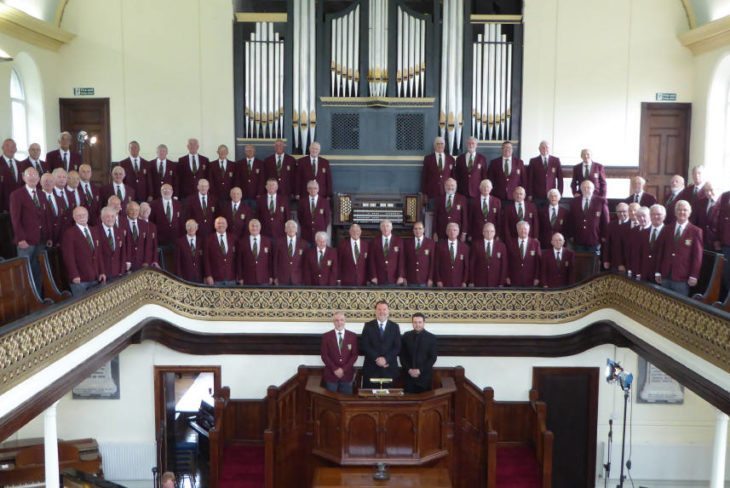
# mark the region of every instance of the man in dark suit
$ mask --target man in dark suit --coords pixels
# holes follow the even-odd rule
[[[106,283],[106,276],[104,272],[101,256],[100,242],[98,238],[95,239],[88,225],[88,212],[85,207],[80,206],[73,210],[73,219],[75,223],[64,232],[61,248],[64,267],[66,271],[73,296],[81,296],[89,289],[100,283]]]
[[[297,237],[298,225],[294,220],[289,220],[284,224],[285,236],[274,243],[274,255],[273,268],[274,284],[279,285],[300,286],[304,284],[304,253],[310,247],[308,243]]]
[[[480,193],[479,197],[474,199],[469,203],[468,214],[470,221],[468,235],[469,239],[478,239],[482,234],[484,226],[487,222],[491,222],[497,231],[497,238],[499,238],[502,227],[501,224],[502,207],[501,200],[491,195],[492,187],[492,182],[485,178],[480,184],[479,189]]]
[[[100,217],[101,223],[96,227],[92,233],[100,243],[100,256],[107,281],[110,281],[121,276],[126,273],[131,265],[127,257],[127,247],[128,241],[126,228],[115,228],[116,211],[110,207],[102,208]]]
[[[368,258],[368,243],[361,239],[362,230],[358,224],[352,224],[349,229],[349,237],[340,241],[337,248],[338,274],[338,284],[345,286],[366,286],[368,270],[367,264]]]
[[[186,235],[177,238],[175,242],[175,259],[177,275],[185,280],[196,283],[203,283],[203,257],[205,250],[202,241],[197,238],[198,225],[194,220],[190,219],[185,223]]]
[[[82,159],[80,154],[71,151],[72,136],[70,132],[65,131],[59,134],[58,141],[59,148],[55,150],[51,151],[46,154],[46,163],[50,166],[50,170],[58,168],[62,168],[67,171],[75,170],[78,171],[79,167],[82,163]]]
[[[285,152],[286,144],[283,140],[277,139],[274,144],[274,153],[264,160],[264,175],[266,179],[275,178],[278,184],[278,193],[289,202],[294,197],[297,181],[297,162],[295,158]]]
[[[459,156],[456,160],[454,173],[454,177],[458,186],[459,193],[465,196],[469,202],[479,197],[480,193],[479,187],[482,181],[487,178],[488,163],[482,154],[477,153],[477,139],[471,135],[466,141],[466,146],[467,152]]]
[[[273,283],[273,256],[274,252],[271,241],[269,238],[261,234],[261,223],[256,219],[252,219],[249,223],[249,236],[242,238],[239,242],[238,267],[238,280],[239,284],[248,286],[257,285],[269,285]]]
[[[151,201],[153,193],[151,188],[152,184],[150,163],[145,159],[140,157],[140,144],[136,141],[131,141],[128,146],[130,156],[119,162],[119,166],[125,169],[125,176],[124,183],[131,187],[134,191],[135,200],[139,203],[146,201]]]
[[[510,141],[504,141],[502,144],[502,157],[491,160],[489,166],[488,175],[494,186],[492,194],[503,201],[511,200],[515,189],[520,186],[524,188],[528,182],[524,164],[522,160],[513,155],[513,147]]]
[[[204,242],[213,231],[217,205],[215,198],[209,191],[210,187],[207,179],[201,178],[197,184],[197,192],[187,197],[184,207],[184,221],[192,219],[198,222],[199,228],[198,234]]]
[[[183,214],[184,212],[183,204],[178,200],[173,198],[173,187],[166,183],[162,185],[160,198],[152,201],[151,206],[151,215],[150,220],[157,228],[159,244],[163,246],[173,246],[179,237],[184,235],[183,223],[185,222]]]
[[[0,158],[0,194],[3,198],[0,202],[0,211],[7,211],[9,208],[9,197],[12,192],[24,186],[22,175],[23,168],[19,161],[14,157],[17,150],[15,140],[8,138],[3,141],[2,148],[2,155]]]
[[[557,189],[552,189],[547,192],[548,204],[538,209],[538,218],[540,230],[539,236],[540,244],[543,249],[550,248],[552,236],[555,232],[567,233],[569,222],[569,211],[567,208],[560,206],[561,195]]]
[[[244,147],[244,158],[237,162],[238,166],[238,186],[242,189],[244,201],[251,207],[255,207],[257,196],[264,194],[265,179],[263,162],[255,157],[256,151],[255,146],[249,144]]]
[[[195,138],[189,138],[187,144],[188,154],[179,158],[177,165],[177,187],[174,189],[181,199],[184,199],[195,193],[199,179],[207,179],[209,163],[209,159],[198,153],[199,149],[199,141]]]
[[[504,242],[496,240],[495,226],[490,221],[484,225],[482,238],[472,240],[470,251],[469,276],[469,285],[479,287],[501,287],[505,285],[507,276],[508,266],[507,248]]]
[[[47,162],[40,159],[41,151],[41,146],[37,143],[31,143],[28,148],[29,157],[20,162],[21,172],[28,167],[34,167],[40,175],[51,171],[50,165],[47,164]]]
[[[517,238],[516,227],[517,222],[524,221],[530,223],[530,237],[535,238],[539,238],[539,221],[537,208],[534,203],[526,201],[526,190],[522,187],[518,186],[513,192],[512,201],[505,204],[502,211],[502,223],[503,227],[502,234],[502,239],[508,244]]]
[[[403,239],[404,257],[404,283],[406,286],[419,287],[429,287],[433,286],[434,269],[436,256],[435,248],[436,246],[435,242],[424,235],[424,225],[421,221],[414,223],[413,230],[414,238]]]
[[[309,242],[314,242],[314,236],[317,232],[326,231],[331,221],[331,212],[329,200],[321,195],[319,191],[320,187],[318,181],[312,180],[307,183],[307,197],[299,200],[297,212],[298,216],[298,220],[301,228],[301,235],[303,239]]]
[[[437,347],[436,336],[425,330],[425,315],[419,312],[412,315],[412,322],[413,330],[406,332],[403,336],[401,342],[400,359],[405,381],[404,389],[405,393],[420,393],[432,390],[432,370],[437,358]]]
[[[581,195],[582,181],[590,180],[594,186],[594,192],[597,196],[605,198],[607,190],[606,183],[606,176],[604,167],[599,163],[592,160],[590,149],[583,149],[581,152],[581,158],[582,162],[577,164],[573,168],[573,173],[571,183],[571,190],[574,197]]]
[[[540,275],[540,267],[541,253],[539,241],[529,237],[529,225],[526,221],[521,221],[516,224],[518,237],[515,241],[507,244],[508,260],[508,271],[507,284],[513,287],[525,287],[538,286]]]
[[[689,222],[692,210],[688,201],[680,200],[675,205],[675,212],[676,220],[673,228],[669,228],[659,247],[658,268],[655,274],[655,281],[661,285],[685,296],[689,296],[689,288],[695,286],[698,280],[703,256],[703,237],[701,229]]]
[[[606,229],[610,220],[607,204],[605,199],[594,194],[594,186],[591,180],[584,180],[581,184],[581,194],[572,199],[570,211],[571,224],[570,229],[570,235],[573,240],[574,250],[578,252],[590,252],[597,253],[606,235]]]
[[[616,205],[616,220],[611,221],[607,227],[606,236],[605,241],[601,248],[601,259],[604,269],[615,271],[621,273],[625,273],[627,269],[628,253],[628,245],[629,231],[631,230],[630,221],[628,215],[628,203],[622,202]]]
[[[458,239],[460,230],[458,224],[454,223],[449,223],[446,230],[447,238],[439,242],[436,246],[435,252],[434,275],[433,279],[437,287],[466,287],[468,282],[469,262],[469,249],[468,245]]]
[[[551,189],[556,189],[561,196],[563,192],[563,180],[561,163],[559,158],[549,155],[550,147],[548,141],[541,141],[539,145],[539,155],[530,159],[527,170],[528,174],[527,186],[526,189],[529,201],[534,202],[540,209],[547,203],[548,193]]]
[[[690,221],[702,230],[706,250],[717,251],[714,245],[716,241],[717,228],[719,213],[719,207],[716,194],[712,182],[708,181],[703,185],[703,197],[696,205],[698,210],[696,214],[693,212],[692,217]]]
[[[209,285],[222,286],[232,286],[236,284],[237,262],[237,242],[231,234],[227,232],[227,223],[226,219],[222,217],[217,217],[214,222],[215,232],[209,235],[205,241],[203,265],[203,270],[204,282]]]
[[[431,200],[444,196],[444,184],[446,180],[454,175],[454,170],[455,162],[453,157],[445,153],[445,141],[443,137],[436,137],[433,144],[434,152],[424,157],[421,173],[421,192],[424,196],[427,204],[432,208]]]
[[[563,235],[559,233],[555,233],[552,238],[552,248],[542,251],[541,266],[541,283],[544,288],[556,288],[570,286],[575,283],[575,257],[573,251],[564,247],[565,241]]]
[[[399,377],[398,357],[401,347],[401,335],[399,326],[396,322],[389,320],[389,306],[385,300],[380,300],[376,303],[375,310],[376,319],[365,323],[362,332],[361,349],[364,355],[364,361],[362,369],[364,388],[377,388],[379,384],[371,382],[371,378],[389,378],[395,380]],[[383,387],[389,387],[386,382]]]
[[[174,189],[179,188],[177,170],[178,164],[168,159],[168,147],[164,144],[159,144],[156,151],[157,157],[150,162],[151,170],[151,189],[153,198],[160,198],[161,194],[161,188],[163,184],[169,184]]]
[[[108,198],[113,195],[118,197],[122,203],[123,207],[132,201],[135,201],[135,195],[134,190],[131,186],[124,183],[126,175],[125,169],[120,166],[115,166],[112,170],[111,174],[112,178],[112,183],[106,185],[101,188],[101,202],[108,202]]]
[[[251,219],[255,218],[255,213],[242,199],[243,195],[242,190],[238,187],[234,187],[229,192],[230,202],[218,202],[218,214],[226,219],[229,224],[228,232],[234,235],[237,240],[242,238],[248,235],[248,225]]]
[[[324,368],[323,377],[327,390],[347,394],[352,394],[355,375],[354,365],[358,358],[357,334],[345,329],[345,316],[343,312],[338,311],[333,314],[334,329],[322,335],[320,350]]]
[[[157,261],[155,254],[156,250],[150,242],[156,238],[150,230],[148,222],[139,218],[140,210],[139,204],[135,202],[131,202],[127,205],[126,212],[127,217],[125,230],[126,230],[128,239],[127,246],[127,259],[131,264],[130,271],[135,271],[148,266]]]
[[[328,235],[325,232],[321,231],[315,234],[315,247],[308,249],[304,254],[304,283],[310,286],[333,286],[337,285],[337,274],[338,270],[337,255],[337,250],[327,246]]]
[[[467,201],[465,196],[456,193],[457,187],[456,179],[448,178],[444,184],[444,196],[434,199],[434,206],[435,210],[433,236],[434,241],[446,238],[446,228],[449,223],[455,223],[463,230],[460,237],[463,243],[466,240],[468,220],[467,205]]]
[[[89,221],[92,226],[99,222],[99,213],[102,207],[106,206],[106,202],[102,202],[101,197],[101,190],[99,186],[92,182],[92,169],[90,165],[86,164],[82,164],[79,168],[79,190],[83,196],[82,205],[86,207],[89,212]]]
[[[321,147],[319,142],[315,142],[310,143],[309,151],[309,155],[303,157],[298,160],[297,167],[297,182],[298,188],[296,194],[296,198],[306,195],[308,182],[315,179],[319,185],[320,196],[330,199],[333,195],[332,175],[329,161],[320,156]]]
[[[258,196],[256,202],[256,209],[258,217],[262,224],[262,234],[267,236],[275,241],[284,237],[285,233],[284,225],[290,216],[289,199],[283,196],[278,193],[278,183],[276,178],[270,178],[266,183],[266,190],[265,194]]]
[[[678,196],[676,201],[683,200],[689,202],[692,209],[693,214],[700,210],[697,207],[698,202],[703,198],[703,194],[702,189],[706,181],[704,177],[704,165],[699,165],[692,168],[691,175],[692,179],[692,183],[683,189]],[[670,207],[668,207],[668,213],[674,213]]]
[[[29,259],[35,287],[40,297],[42,294],[42,288],[40,266],[38,259],[41,252],[44,252],[47,245],[51,245],[49,229],[51,222],[50,212],[46,198],[42,192],[37,190],[39,176],[36,168],[28,167],[23,173],[24,186],[14,191],[10,196],[9,206],[11,223],[13,231],[13,238],[19,257],[25,257]],[[47,174],[48,178],[53,178]]]
[[[400,285],[404,283],[403,260],[403,255],[402,238],[392,234],[392,222],[386,219],[380,222],[380,233],[376,235],[369,245],[369,252],[368,265],[370,280],[374,285],[387,286]]]
[[[642,177],[637,175],[631,178],[631,194],[623,201],[626,203],[638,203],[642,206],[646,207],[650,207],[658,202],[655,196],[644,191],[644,188],[646,184],[646,180]]]
[[[237,185],[239,181],[238,168],[238,163],[228,160],[229,149],[226,145],[220,144],[217,149],[218,158],[210,162],[208,178],[211,188],[211,192],[220,203],[228,199],[231,189]]]

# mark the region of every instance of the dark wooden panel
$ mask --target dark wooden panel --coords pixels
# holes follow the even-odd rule
[[[370,458],[375,457],[377,451],[378,429],[378,421],[377,414],[360,413],[352,416],[348,419],[346,424],[347,440],[347,454],[352,458],[361,457]]]
[[[29,262],[27,258],[14,258],[0,263],[0,326],[7,324],[30,314],[45,307],[50,303],[44,303],[37,294],[32,282]]]
[[[0,214],[0,257],[7,259],[13,258],[17,256],[17,251],[16,247],[13,243],[13,232],[12,225],[9,213],[4,212]]]
[[[501,443],[521,443],[530,438],[531,430],[531,425],[524,420],[530,418],[531,407],[529,403],[523,402],[496,402],[494,406],[494,412],[493,427],[499,435],[498,440]]]
[[[79,131],[86,131],[89,137],[97,136],[97,143],[92,147],[86,144],[82,156],[83,162],[91,165],[93,172],[93,181],[99,184],[105,184],[110,181],[111,155],[110,112],[108,98],[92,98],[88,99],[68,98],[59,98],[61,130],[70,132],[73,136],[72,151],[80,151],[76,138]]]
[[[411,456],[417,451],[416,442],[416,425],[415,420],[417,413],[411,413],[406,412],[386,416],[384,423],[384,428],[385,436],[384,440],[385,446],[385,453],[387,457],[407,457]],[[439,425],[436,433],[424,431],[423,435],[433,435],[440,432],[440,426]]]
[[[266,404],[264,400],[230,400],[228,409],[233,417],[231,427],[226,431],[233,439],[250,442],[263,442],[263,435],[267,422]]]

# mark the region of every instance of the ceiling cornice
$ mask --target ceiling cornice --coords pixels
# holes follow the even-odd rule
[[[730,16],[726,16],[681,34],[678,36],[681,43],[692,51],[696,55],[711,51],[723,47],[730,46]]]
[[[52,24],[36,18],[10,6],[0,3],[0,32],[22,41],[35,45],[42,48],[57,51],[62,46],[75,38],[74,34],[67,32]]]

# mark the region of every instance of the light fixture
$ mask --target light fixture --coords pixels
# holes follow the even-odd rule
[[[623,367],[617,362],[607,358],[606,371],[606,381],[609,383],[617,382],[622,390],[627,391],[629,390],[633,381],[633,374],[625,371]]]

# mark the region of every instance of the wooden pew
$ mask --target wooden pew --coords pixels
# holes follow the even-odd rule
[[[591,277],[599,273],[600,269],[599,265],[600,265],[598,256],[595,253],[577,252],[575,254],[575,274],[576,284]]]
[[[30,265],[27,258],[21,257],[0,262],[0,326],[5,325],[43,308],[53,303],[51,299],[41,299],[38,295],[32,281]]]
[[[71,297],[70,291],[66,290],[61,291],[56,284],[46,252],[39,255],[41,271],[43,296],[52,300],[56,303],[67,299]]]
[[[538,394],[536,390],[530,390],[528,402],[494,402],[494,391],[488,387],[485,391],[485,430],[487,434],[487,447],[488,467],[495,466],[495,469],[489,469],[487,488],[496,488],[498,466],[497,461],[497,455],[500,450],[525,446],[530,447],[537,464],[540,479],[539,483],[542,488],[550,488],[552,480],[552,463],[553,433],[546,428],[546,403],[537,400]],[[492,433],[496,433],[496,442]]]
[[[718,308],[724,311],[725,312],[730,313],[730,291],[725,298],[725,300],[721,302],[722,301],[717,301],[713,303],[713,306]]]
[[[702,264],[697,285],[690,290],[690,295],[694,299],[706,304],[711,304],[719,300],[720,292],[722,286],[723,270],[726,263],[723,255],[712,251],[704,250]]]
[[[2,469],[0,469],[0,486],[4,486],[38,482],[45,480],[44,451],[43,439],[29,439],[31,440],[5,443],[0,447],[0,457]],[[62,441],[58,442],[59,467],[60,471],[71,468],[79,471],[96,475],[102,475],[102,461],[97,442],[93,439],[80,439],[69,441]]]
[[[224,456],[225,440],[223,435],[224,431],[224,424],[225,410],[230,400],[230,387],[223,387],[214,395],[215,403],[215,425],[208,431],[209,445],[209,484],[211,488],[218,488]]]

